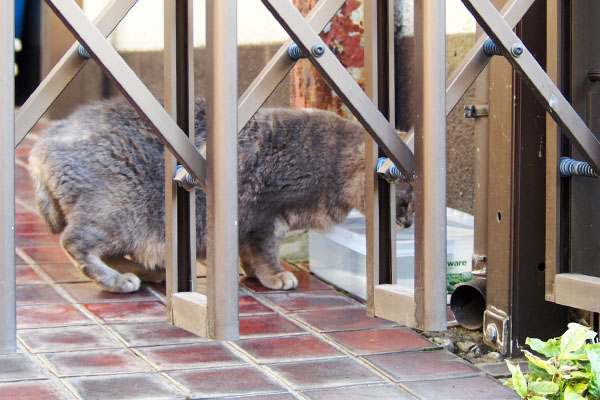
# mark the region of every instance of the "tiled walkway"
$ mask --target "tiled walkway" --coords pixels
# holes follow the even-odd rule
[[[27,150],[35,138],[35,132],[17,150],[17,315],[19,350],[17,354],[0,356],[0,399],[167,399],[228,398],[270,400],[303,399],[517,399],[516,394],[479,370],[409,329],[384,320],[365,317],[364,305],[341,294],[303,270],[287,265],[299,279],[299,288],[291,293],[265,290],[252,280],[243,281],[240,290],[240,341],[219,343],[202,339],[165,322],[164,285],[150,285],[133,294],[115,294],[102,291],[71,265],[59,246],[58,236],[50,234],[33,207],[31,182],[26,171]]]

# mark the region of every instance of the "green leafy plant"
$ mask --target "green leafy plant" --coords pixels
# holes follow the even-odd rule
[[[546,399],[565,400],[587,400],[600,399],[599,387],[600,377],[600,346],[596,333],[590,329],[576,323],[570,323],[566,332],[560,337],[551,339],[545,342],[538,339],[527,338],[526,343],[530,348],[545,357],[537,356],[528,351],[523,351],[528,360],[529,373],[523,374],[518,365],[514,365],[507,361],[507,364],[512,376],[505,384],[513,388],[523,399],[538,400]]]

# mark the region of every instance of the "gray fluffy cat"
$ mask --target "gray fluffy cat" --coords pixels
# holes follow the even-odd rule
[[[53,233],[62,232],[61,245],[80,269],[108,291],[129,292],[137,290],[146,272],[158,271],[159,278],[164,276],[164,211],[163,146],[159,139],[148,133],[149,128],[144,121],[124,99],[113,99],[82,107],[66,119],[53,123],[31,152],[29,163],[35,185],[36,203]],[[294,289],[298,282],[291,272],[282,270],[278,257],[279,244],[288,231],[296,229],[325,229],[342,221],[352,208],[364,211],[364,131],[361,126],[329,112],[313,110],[261,109],[238,135],[239,163],[239,230],[240,262],[247,276],[254,276],[266,287],[276,289]],[[406,182],[397,183],[397,223],[405,227],[412,223],[412,189]],[[205,193],[196,188],[198,259],[205,258]],[[206,132],[204,100],[198,98],[195,105],[196,145],[204,144]]]

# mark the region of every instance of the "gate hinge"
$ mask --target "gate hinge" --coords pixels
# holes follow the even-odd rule
[[[464,106],[465,111],[466,111],[464,115],[465,118],[476,118],[486,116],[490,115],[489,114],[489,106],[486,104],[479,104],[477,105],[468,105]]]

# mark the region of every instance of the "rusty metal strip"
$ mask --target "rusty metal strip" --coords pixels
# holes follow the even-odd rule
[[[242,129],[267,99],[289,72],[296,62],[288,56],[288,48],[294,42],[288,39],[277,51],[263,69],[246,90],[240,98],[238,102],[238,133]],[[345,0],[321,0],[315,6],[307,15],[306,19],[309,24],[316,32],[320,32],[329,21],[334,17],[337,12],[345,2]]]
[[[344,68],[331,51],[319,37],[293,5],[286,0],[262,0],[265,5],[292,38],[308,56],[315,67],[329,84],[336,92],[377,143],[405,175],[412,178],[414,170],[414,158],[412,152],[400,138],[393,127],[379,111],[370,99]],[[316,46],[322,46],[324,50],[323,56],[314,56],[311,51]]]

